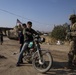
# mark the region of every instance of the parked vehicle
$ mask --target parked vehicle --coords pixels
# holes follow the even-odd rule
[[[8,33],[8,35],[7,35],[9,39],[13,39],[17,40],[18,38],[19,31],[22,31],[22,29],[21,25],[17,26],[16,26],[12,29],[14,30],[9,30]]]

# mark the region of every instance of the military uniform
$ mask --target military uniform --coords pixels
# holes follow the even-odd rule
[[[73,25],[70,26],[70,37],[71,41],[70,42],[70,46],[68,56],[69,61],[68,59],[68,65],[70,68],[73,64],[73,60],[76,59],[75,56],[76,54],[76,21],[74,20],[75,22],[71,24]],[[76,19],[74,18],[76,18],[76,14],[75,16],[74,14],[70,16],[70,20]]]

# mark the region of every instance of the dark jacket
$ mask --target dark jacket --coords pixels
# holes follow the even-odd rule
[[[33,36],[34,34],[37,35],[39,34],[33,29],[32,28],[30,29],[27,28],[26,31],[26,40],[29,41],[33,41]],[[28,34],[29,33],[31,34]]]
[[[24,42],[24,36],[22,32],[19,33],[19,38],[20,44],[23,44]]]

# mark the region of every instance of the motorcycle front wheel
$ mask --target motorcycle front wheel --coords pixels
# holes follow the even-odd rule
[[[52,66],[53,62],[53,59],[51,53],[46,50],[41,50],[41,60],[39,57],[38,52],[35,52],[32,59],[32,64],[34,68],[38,71],[42,73],[44,73],[48,71],[49,71]]]

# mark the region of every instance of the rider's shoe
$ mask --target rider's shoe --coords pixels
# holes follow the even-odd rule
[[[22,66],[20,64],[24,63],[22,62],[17,62],[16,66],[19,67],[17,66]]]
[[[16,66],[19,67],[20,65],[20,63],[17,63]]]

